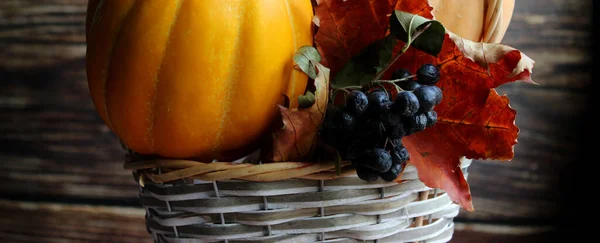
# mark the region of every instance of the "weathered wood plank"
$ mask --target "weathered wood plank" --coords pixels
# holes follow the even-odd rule
[[[517,1],[515,11],[507,32],[502,42],[522,50],[536,61],[535,78],[547,86],[555,86],[554,81],[561,87],[573,87],[580,88],[590,80],[585,71],[591,68],[583,64],[591,62],[590,50],[592,42],[592,1],[574,1],[558,0],[548,4],[542,1]],[[0,56],[9,57],[0,59],[0,70],[4,68],[30,68],[55,65],[59,61],[65,61],[85,57],[85,12],[87,4],[86,0],[62,1],[58,0],[44,1],[26,0],[28,1],[0,1],[0,52]],[[549,76],[560,72],[561,77],[550,78]]]
[[[490,243],[500,243],[511,242],[515,243],[520,242],[552,242],[557,239],[555,228],[548,226],[517,226],[495,225],[475,224],[455,223],[455,232],[451,241],[457,243],[479,243],[483,242]]]
[[[0,218],[0,238],[2,242],[66,242],[70,243],[81,242],[153,242],[146,230],[144,219],[144,210],[136,208],[129,208],[94,206],[23,202],[0,200],[0,214],[4,216]]]
[[[135,185],[129,172],[122,169],[121,160],[123,153],[116,138],[110,133],[91,110],[71,110],[49,107],[41,111],[35,108],[9,109],[1,108],[0,121],[10,121],[10,124],[0,123],[0,130],[4,134],[0,140],[4,145],[0,150],[1,157],[5,162],[0,165],[0,173],[7,180],[0,187],[3,191],[16,194],[22,193],[27,189],[28,193],[38,193],[57,196],[96,198],[134,198],[137,192]],[[515,89],[512,93],[513,105],[519,112],[517,123],[521,129],[520,140],[515,149],[516,157],[512,162],[489,162],[475,163],[470,170],[471,174],[469,179],[473,192],[478,213],[485,213],[487,209],[485,202],[506,203],[509,208],[515,198],[531,199],[531,203],[520,203],[516,205],[530,208],[531,213],[522,213],[518,210],[512,211],[515,217],[537,217],[536,211],[549,217],[556,211],[549,209],[557,205],[553,202],[546,208],[537,206],[538,202],[550,199],[556,194],[556,174],[560,172],[562,161],[568,158],[568,152],[574,150],[575,144],[565,142],[574,139],[573,134],[562,128],[571,122],[570,118],[581,112],[583,107],[578,105],[582,99],[579,95],[556,91]],[[490,205],[490,214],[499,214],[500,207]],[[536,105],[536,103],[552,105]],[[550,118],[552,123],[546,122]],[[468,216],[474,217],[475,213]]]
[[[592,21],[593,9],[592,5],[593,1],[570,1],[566,0],[548,1],[519,1],[517,0],[515,4],[515,10],[507,32],[502,42],[520,48],[529,49],[536,46],[543,46],[553,49],[559,49],[564,46],[576,46],[580,48],[589,48],[592,44]]]
[[[49,67],[61,62],[80,58],[85,56],[85,13],[87,6],[87,0],[81,0],[63,1],[59,0],[45,1],[25,0],[27,1],[0,1],[0,57],[0,69]]]
[[[63,243],[96,242],[121,242],[125,243],[142,242],[148,243],[152,242],[151,237],[146,230],[143,209],[133,208],[58,204],[50,203],[36,203],[0,200],[0,226],[0,241],[5,242],[59,242]],[[517,243],[524,242],[539,242],[554,231],[552,227],[542,226],[538,227],[518,226],[510,226],[471,224],[456,223],[456,228],[452,242],[468,243],[473,242],[509,242]]]
[[[106,199],[134,201],[138,190],[129,172],[122,169],[122,152],[117,140],[97,116],[88,94],[84,66],[85,44],[84,24],[86,0],[12,1],[0,1],[0,97],[0,176],[5,179],[0,185],[0,193],[15,198],[45,197],[54,200],[72,200],[81,199],[101,201]],[[560,1],[548,4],[543,1],[518,1],[515,15],[503,42],[520,49],[536,61],[533,77],[542,85],[536,86],[522,83],[508,84],[498,90],[509,95],[513,107],[518,111],[517,124],[521,129],[519,144],[515,147],[516,157],[512,162],[477,162],[471,166],[469,179],[477,212],[460,214],[463,220],[545,220],[555,217],[558,212],[559,177],[575,149],[576,136],[566,128],[579,126],[575,119],[584,109],[585,96],[579,93],[591,84],[591,56],[588,51],[591,46],[591,1]]]

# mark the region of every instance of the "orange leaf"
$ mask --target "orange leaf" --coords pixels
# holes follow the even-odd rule
[[[315,63],[318,72],[314,81],[315,89],[315,102],[312,106],[302,109],[295,108],[289,109],[281,105],[278,107],[281,121],[280,125],[277,130],[272,133],[271,142],[267,143],[267,147],[263,148],[263,161],[270,162],[295,161],[304,161],[311,155],[315,148],[316,144],[316,135],[319,127],[323,121],[328,101],[329,85],[329,69],[318,63]]]

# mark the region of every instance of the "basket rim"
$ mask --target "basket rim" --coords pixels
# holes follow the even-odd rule
[[[245,161],[225,162],[218,161],[206,162],[184,159],[154,158],[143,158],[138,160],[126,160],[123,166],[124,169],[133,171],[138,176],[137,181],[143,186],[144,180],[148,179],[155,183],[162,183],[180,180],[195,180],[208,181],[239,180],[261,182],[281,181],[291,179],[322,180],[332,180],[356,175],[356,167],[349,161],[345,160],[340,162],[339,174],[334,161],[314,162],[284,162],[254,163]],[[403,177],[405,173],[416,173],[416,167],[411,164],[410,160],[406,162],[398,176],[393,182],[399,183],[405,180]],[[472,160],[462,157],[460,162],[461,168],[465,168],[470,165]]]

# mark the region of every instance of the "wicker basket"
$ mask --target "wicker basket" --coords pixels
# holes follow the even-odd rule
[[[143,159],[126,162],[125,168],[132,170],[140,186],[140,201],[147,212],[146,217],[147,229],[156,242],[228,242],[420,242],[448,242],[453,235],[453,218],[459,213],[459,206],[451,202],[446,193],[441,190],[429,188],[419,181],[416,169],[409,164],[404,170],[400,182],[386,182],[381,179],[375,182],[366,182],[359,179],[350,163],[342,163],[342,175],[336,175],[334,164],[292,162],[261,164],[242,162],[217,162],[207,163],[185,160]],[[471,160],[464,159],[460,162],[465,175]]]

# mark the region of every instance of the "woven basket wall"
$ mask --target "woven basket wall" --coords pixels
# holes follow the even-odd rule
[[[441,190],[428,188],[418,178],[416,169],[409,164],[405,169],[400,183],[379,181],[368,183],[361,180],[353,173],[339,178],[328,180],[302,179],[290,179],[268,182],[260,182],[235,179],[229,180],[206,181],[181,179],[167,183],[156,183],[149,180],[140,183],[140,200],[147,213],[146,217],[147,229],[156,242],[174,242],[181,243],[204,242],[363,242],[446,242],[451,239],[453,232],[453,218],[459,213],[459,206],[451,202],[446,193]],[[472,160],[462,160],[461,166],[465,174]],[[137,180],[140,174],[134,170]]]

